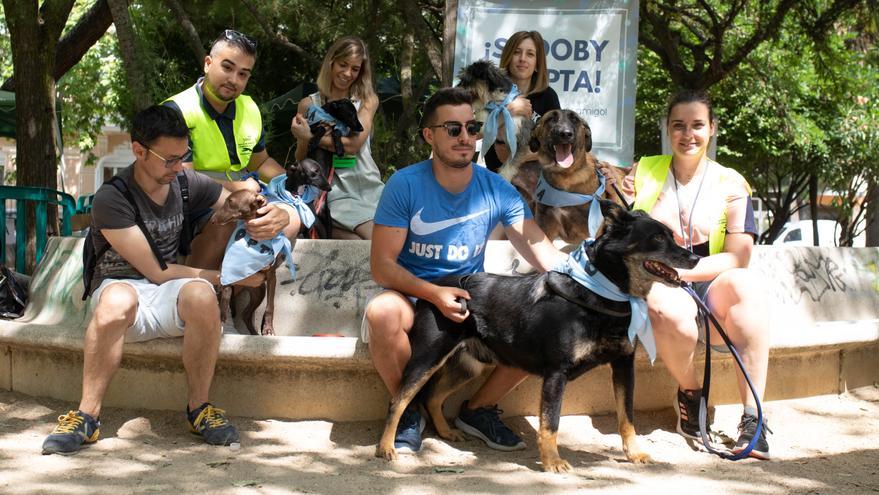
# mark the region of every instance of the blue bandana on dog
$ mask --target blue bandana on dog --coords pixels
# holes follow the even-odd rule
[[[595,235],[603,220],[603,216],[600,209],[599,201],[595,200],[604,193],[605,189],[606,179],[602,174],[598,173],[599,181],[599,186],[594,193],[590,195],[570,192],[557,189],[547,182],[541,172],[535,192],[535,196],[538,202],[544,205],[556,207],[578,206],[591,202],[589,210],[588,224],[590,235]]]
[[[641,343],[653,364],[656,354],[656,346],[651,324],[648,314],[647,305],[645,300],[622,292],[614,283],[609,280],[594,267],[589,260],[586,251],[587,247],[593,243],[594,239],[588,239],[582,243],[578,249],[552,267],[550,271],[555,271],[569,276],[588,289],[600,296],[615,301],[621,302],[628,301],[631,306],[631,318],[628,330],[628,337],[634,346],[636,336]]]
[[[512,116],[506,106],[514,100],[520,94],[517,87],[514,83],[511,89],[503,101],[499,103],[491,101],[484,106],[489,113],[483,128],[483,140],[482,149],[483,156],[496,140],[498,128],[498,116],[502,114],[504,119],[507,144],[510,150],[510,157],[516,156],[517,144],[515,132],[515,127]]]
[[[341,122],[331,115],[321,107],[313,104],[310,104],[306,111],[306,119],[310,126],[319,123],[327,123],[332,125],[335,129],[339,130],[342,136],[347,136],[350,134],[350,130],[348,126]]]
[[[290,240],[281,232],[273,239],[262,241],[256,241],[252,239],[245,229],[244,221],[239,220],[235,230],[227,245],[222,265],[220,284],[229,285],[239,281],[259,271],[274,262],[278,254],[283,253],[292,278],[295,279],[295,266],[292,259],[291,246]],[[285,189],[286,175],[281,174],[272,179],[268,185],[260,184],[265,187],[263,192],[269,203],[285,203],[295,208],[303,225],[308,229],[314,223],[315,218],[312,212],[299,196],[295,196]]]

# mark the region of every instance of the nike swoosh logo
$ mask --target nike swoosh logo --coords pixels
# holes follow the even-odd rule
[[[421,219],[422,208],[416,212],[415,216],[410,220],[410,230],[417,235],[428,235],[480,216],[488,212],[488,209],[475,213],[461,217],[435,222],[426,222]]]

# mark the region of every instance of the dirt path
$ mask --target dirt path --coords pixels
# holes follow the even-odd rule
[[[541,473],[535,443],[536,417],[512,418],[508,423],[530,443],[527,450],[510,454],[492,451],[476,440],[452,445],[427,435],[422,453],[391,464],[373,457],[374,446],[380,431],[380,422],[334,423],[323,421],[286,421],[234,418],[244,441],[241,449],[207,447],[186,432],[182,412],[106,409],[103,414],[103,440],[74,456],[40,456],[40,444],[53,427],[54,417],[76,405],[0,391],[0,493],[220,493],[414,494],[419,493],[541,494],[598,492],[603,493],[693,493],[768,494],[807,493],[859,494],[879,492],[879,387],[859,388],[843,396],[826,396],[768,403],[765,407],[774,435],[769,436],[773,461],[724,461],[709,454],[691,450],[680,436],[671,432],[674,412],[639,413],[636,418],[643,448],[650,453],[655,462],[644,466],[628,464],[622,454],[613,416],[571,416],[562,418],[559,440],[562,455],[576,468],[573,473],[562,475]],[[732,435],[741,407],[723,406],[717,408],[715,426]]]

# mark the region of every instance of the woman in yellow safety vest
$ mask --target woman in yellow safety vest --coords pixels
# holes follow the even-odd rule
[[[642,157],[623,182],[623,191],[635,200],[634,207],[645,211],[671,229],[678,244],[704,256],[693,270],[679,270],[682,280],[693,282],[693,288],[707,303],[737,349],[759,395],[763,396],[767,375],[769,340],[768,313],[763,294],[754,274],[747,269],[757,231],[750,199],[750,187],[743,177],[733,170],[722,166],[707,156],[708,145],[717,128],[709,98],[704,92],[684,90],[672,97],[667,109],[667,129],[672,155]],[[693,364],[697,341],[704,340],[704,329],[696,317],[696,304],[685,291],[655,283],[647,300],[659,355],[679,386],[674,406],[678,414],[677,432],[686,437],[700,439],[698,421],[701,387]],[[744,407],[735,451],[744,449],[755,435],[757,428],[756,404],[741,373],[737,373],[739,391]],[[769,450],[765,435],[765,427],[750,456],[769,459]],[[711,328],[711,342],[720,344],[717,349],[727,352],[717,331]]]

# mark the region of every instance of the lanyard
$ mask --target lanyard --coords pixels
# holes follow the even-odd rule
[[[687,230],[685,233],[681,209],[681,203],[678,191],[678,183],[675,172],[674,165],[670,166],[673,178],[678,213],[681,235],[685,243],[684,247],[692,252],[693,251],[692,234],[692,223],[693,213],[700,193],[706,177],[708,173],[709,163],[706,161],[704,170],[691,206],[687,223]],[[686,239],[683,238],[686,234]]]

